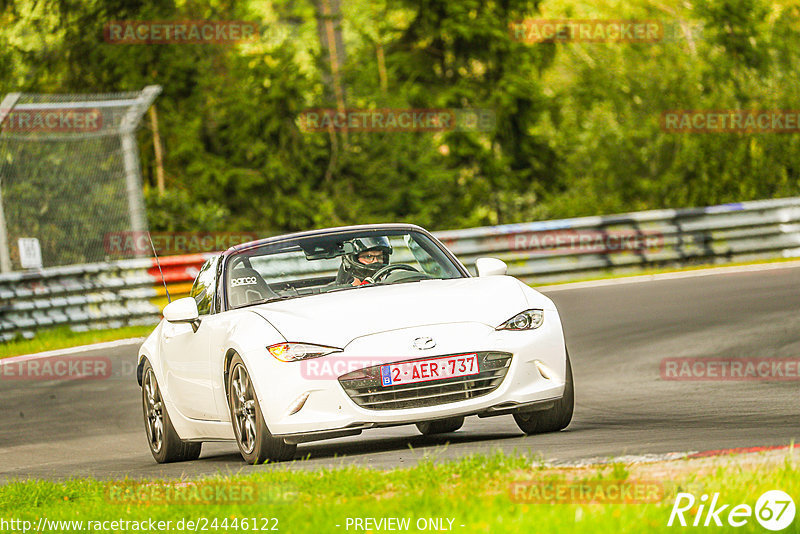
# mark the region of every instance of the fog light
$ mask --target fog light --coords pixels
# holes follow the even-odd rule
[[[306,392],[298,397],[293,403],[289,405],[287,415],[292,415],[300,411],[303,407],[310,395],[310,392]]]
[[[538,370],[542,377],[549,380],[552,379],[553,372],[543,363],[539,360],[535,360],[535,364]]]

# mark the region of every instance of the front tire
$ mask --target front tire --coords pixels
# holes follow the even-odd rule
[[[187,442],[180,439],[172,424],[162,398],[155,374],[149,361],[145,360],[142,373],[142,390],[143,412],[146,434],[150,450],[155,460],[159,463],[165,463],[196,460],[201,454],[202,442]]]
[[[521,430],[527,435],[559,431],[567,427],[571,421],[574,408],[574,391],[573,378],[570,360],[567,351],[566,356],[566,375],[564,395],[555,403],[553,407],[546,410],[514,413],[514,419]]]
[[[416,423],[418,430],[424,435],[432,435],[444,433],[455,432],[463,426],[464,420],[464,416],[459,416],[440,420],[428,421]]]
[[[244,460],[250,464],[260,464],[268,460],[277,462],[293,459],[297,448],[296,444],[287,444],[280,438],[274,437],[267,428],[253,385],[243,361],[239,355],[235,355],[231,362],[228,377],[228,402],[231,413],[231,419],[238,446]]]

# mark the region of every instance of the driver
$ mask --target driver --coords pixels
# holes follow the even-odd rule
[[[372,276],[382,268],[388,265],[392,249],[391,245],[387,237],[383,236],[361,237],[351,240],[354,252],[342,256],[342,265],[340,269],[340,275],[344,274],[344,279],[338,281],[342,283],[351,283],[355,286],[370,283],[366,279]]]

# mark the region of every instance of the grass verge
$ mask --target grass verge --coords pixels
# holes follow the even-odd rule
[[[67,326],[44,330],[40,330],[34,338],[29,340],[19,339],[4,343],[0,343],[0,358],[92,344],[129,338],[145,337],[153,330],[154,326],[132,326],[115,329],[95,330],[84,332],[73,332]]]
[[[699,501],[702,494],[720,493],[718,504],[731,504],[721,516],[724,528],[699,528],[704,531],[766,532],[752,516],[745,526],[734,529],[725,523],[730,508],[741,503],[754,507],[759,496],[768,490],[781,489],[798,500],[800,493],[800,476],[796,464],[797,455],[784,451],[772,463],[735,461],[683,460],[662,463],[655,471],[617,464],[584,468],[549,468],[525,455],[470,456],[455,462],[424,461],[412,468],[380,471],[357,467],[317,471],[264,470],[243,476],[188,482],[108,482],[78,478],[61,483],[38,481],[12,482],[0,488],[0,521],[14,519],[29,521],[34,531],[40,519],[82,521],[85,531],[89,521],[171,521],[160,529],[187,531],[274,530],[285,532],[380,532],[389,530],[375,525],[355,529],[354,518],[396,518],[409,521],[407,531],[448,530],[456,532],[528,533],[533,532],[672,532],[683,528],[666,526],[678,492],[691,491]],[[554,485],[579,482],[610,487],[649,481],[662,485],[663,493],[656,502],[629,504],[602,499],[594,502],[523,502],[511,492],[512,483],[532,481]],[[47,530],[74,531],[76,526],[48,524]],[[689,526],[700,510],[696,506],[684,514]],[[796,520],[782,532],[800,532],[800,521]],[[132,531],[131,525],[118,525],[116,531]],[[191,496],[203,502],[188,505]]]

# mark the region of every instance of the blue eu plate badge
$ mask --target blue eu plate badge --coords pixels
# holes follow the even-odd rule
[[[381,367],[382,380],[382,384],[385,386],[393,384],[392,383],[390,368],[391,367],[387,365]]]

